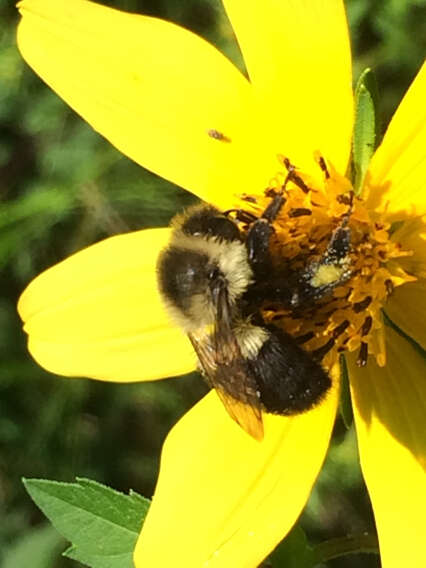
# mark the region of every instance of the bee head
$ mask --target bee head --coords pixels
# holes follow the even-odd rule
[[[172,316],[186,331],[213,324],[215,320],[219,295],[228,294],[228,281],[219,264],[218,259],[204,251],[171,246],[161,254],[158,264],[158,278],[160,291]]]

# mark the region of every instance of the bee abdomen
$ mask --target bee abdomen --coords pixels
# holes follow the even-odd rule
[[[262,405],[266,412],[283,415],[290,415],[300,413],[311,409],[323,399],[331,384],[330,378],[322,366],[297,344],[291,336],[277,328],[266,326],[270,336],[262,345],[256,357],[248,360],[249,365],[258,387],[258,394]]]

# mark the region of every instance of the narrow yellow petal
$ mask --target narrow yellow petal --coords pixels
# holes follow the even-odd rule
[[[392,240],[400,245],[402,250],[409,251],[413,253],[409,256],[398,258],[398,262],[405,271],[418,278],[426,279],[426,216],[422,217],[414,217],[408,219],[393,233]]]
[[[122,152],[145,167],[191,191],[205,200],[225,207],[233,204],[232,195],[238,192],[263,191],[272,175],[269,167],[276,166],[275,156],[266,155],[262,147],[256,148],[256,118],[249,83],[237,69],[210,44],[183,28],[158,19],[126,13],[83,0],[23,0],[19,5],[22,18],[18,31],[18,46],[29,65],[77,112]],[[215,130],[225,135],[231,141],[221,141],[208,133]],[[268,166],[262,169],[262,159],[268,160]]]
[[[366,368],[360,370],[352,359],[349,363],[349,369],[362,470],[371,497],[378,533],[383,568],[419,567],[426,566],[425,529],[424,516],[426,508],[426,432],[425,427],[426,405],[426,366],[424,358],[405,340],[394,331],[388,329],[387,366],[381,369],[371,360]]]
[[[426,62],[422,67],[403,99],[394,116],[387,130],[382,143],[373,157],[370,166],[368,180],[372,189],[369,201],[371,207],[389,211],[389,215],[395,218],[403,218],[417,214],[424,214],[426,210],[426,193],[424,189],[424,182],[426,175]]]
[[[350,48],[348,30],[343,3],[339,0],[266,0],[262,2],[250,2],[239,0],[224,0],[224,4],[238,39],[251,81],[267,112],[267,118],[274,127],[277,138],[277,149],[306,171],[312,170],[314,151],[319,150],[341,173],[345,172],[349,157],[353,120],[353,104]]]
[[[408,283],[395,289],[385,306],[386,313],[395,324],[404,332],[418,343],[426,350],[426,281],[422,279],[418,282]]]
[[[289,531],[306,503],[325,456],[335,416],[338,389],[334,388],[322,405],[309,412],[292,418],[264,415],[265,437],[260,443],[247,435],[227,414],[216,394],[212,392],[186,414],[170,433],[164,445],[159,479],[152,504],[136,547],[134,556],[136,568],[148,566],[184,566],[188,568],[251,568],[256,567]]]
[[[31,282],[20,298],[18,309],[25,324],[24,328],[29,337],[29,350],[38,363],[49,371],[66,376],[84,376],[97,379],[117,381],[151,380],[181,374],[194,369],[195,359],[189,342],[184,335],[169,322],[157,290],[156,275],[156,262],[158,253],[165,245],[169,236],[168,229],[155,229],[115,236],[87,248],[44,272]]]

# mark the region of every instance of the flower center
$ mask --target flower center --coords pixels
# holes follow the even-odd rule
[[[410,255],[412,251],[404,251],[399,244],[392,239],[392,228],[379,213],[368,210],[361,197],[353,195],[353,189],[349,180],[336,172],[320,157],[319,162],[324,174],[322,184],[297,170],[298,183],[291,181],[286,185],[285,194],[286,201],[274,223],[275,232],[271,244],[271,252],[277,266],[285,266],[289,273],[300,272],[312,263],[321,259],[330,243],[331,234],[345,222],[350,230],[350,250],[345,261],[351,275],[329,293],[308,305],[292,309],[266,305],[263,314],[265,321],[272,322],[292,335],[308,351],[313,352],[326,368],[330,368],[343,351],[358,352],[357,362],[360,367],[366,365],[369,354],[374,356],[379,366],[385,366],[386,360],[382,308],[395,287],[415,279],[402,270],[397,261],[399,257]],[[239,207],[257,216],[261,215],[269,203],[272,195],[281,189],[286,172],[273,179],[273,183],[263,196],[242,195]],[[333,267],[328,266],[324,275],[317,274],[316,279],[333,278]]]

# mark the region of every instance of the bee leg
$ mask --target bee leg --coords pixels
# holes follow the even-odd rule
[[[321,259],[322,264],[334,264],[344,262],[350,252],[351,242],[351,232],[349,226],[348,226],[353,206],[353,192],[351,192],[349,199],[349,206],[348,210],[343,216],[340,224],[333,232],[322,260]]]
[[[315,267],[314,271],[310,270],[313,277],[319,276],[319,271],[323,270],[325,278],[331,278],[333,269],[336,276],[335,282],[331,281],[330,284],[333,288],[346,280],[351,273],[349,269],[349,254],[351,247],[351,230],[349,226],[349,222],[353,206],[353,193],[351,193],[349,199],[349,206],[347,211],[341,219],[339,226],[333,232],[325,252],[318,262],[313,265]],[[329,273],[327,276],[327,267],[330,267]]]
[[[285,192],[288,182],[291,181],[303,189],[309,191],[303,181],[295,172],[295,168],[286,157],[283,164],[287,167],[288,172],[280,191],[274,194],[272,199],[264,211],[260,218],[253,222],[248,232],[246,239],[246,246],[248,253],[249,260],[256,276],[260,277],[271,274],[272,264],[269,250],[270,238],[274,230],[272,224],[275,221],[286,201]]]
[[[352,197],[348,211],[343,216],[339,225],[333,232],[325,252],[320,259],[308,265],[297,278],[297,282],[294,286],[294,294],[291,300],[291,304],[293,308],[306,305],[319,300],[323,297],[331,293],[335,288],[348,280],[352,274],[349,255],[351,247],[351,231],[348,225],[352,209]]]
[[[287,184],[290,180],[304,190],[304,183],[295,172],[295,169],[286,158],[285,163],[288,173],[280,192],[276,193],[261,217],[250,226],[246,239],[246,246],[250,263],[254,273],[255,279],[258,283],[252,287],[246,298],[249,305],[257,305],[261,297],[268,297],[272,304],[277,304],[287,309],[307,308],[324,297],[332,293],[334,289],[348,280],[352,275],[349,254],[351,247],[351,233],[349,222],[352,211],[353,194],[349,195],[347,202],[349,206],[347,211],[342,217],[338,226],[333,232],[325,251],[319,259],[310,263],[297,273],[287,271],[285,266],[278,274],[273,265],[270,253],[270,239],[274,230],[272,225],[286,201],[284,193]]]
[[[275,195],[267,207],[264,211],[260,219],[262,219],[271,225],[274,222],[280,212],[286,201],[286,199],[284,196],[284,191],[286,183],[283,186],[281,191]],[[289,178],[287,175],[286,182]]]
[[[249,262],[256,279],[261,278],[269,272],[272,266],[272,261],[269,249],[270,238],[273,232],[272,226],[265,218],[260,218],[254,222],[247,233],[246,242],[246,246]]]
[[[275,195],[261,216],[252,223],[246,237],[246,247],[250,264],[257,279],[271,274],[272,266],[272,261],[270,253],[270,240],[271,236],[274,232],[273,223],[286,201],[284,194],[285,186],[288,180],[288,176],[280,192]]]
[[[345,261],[350,251],[351,241],[351,232],[349,227],[345,226],[339,226],[333,233],[326,250],[319,263],[321,265],[335,265]]]
[[[297,173],[296,167],[291,163],[289,159],[284,157],[283,163],[288,171],[283,184],[278,192],[273,192],[273,198],[263,213],[261,217],[270,223],[274,222],[285,203],[286,199],[284,195],[286,190],[287,185],[290,181],[305,193],[309,193],[310,189],[303,180]]]

